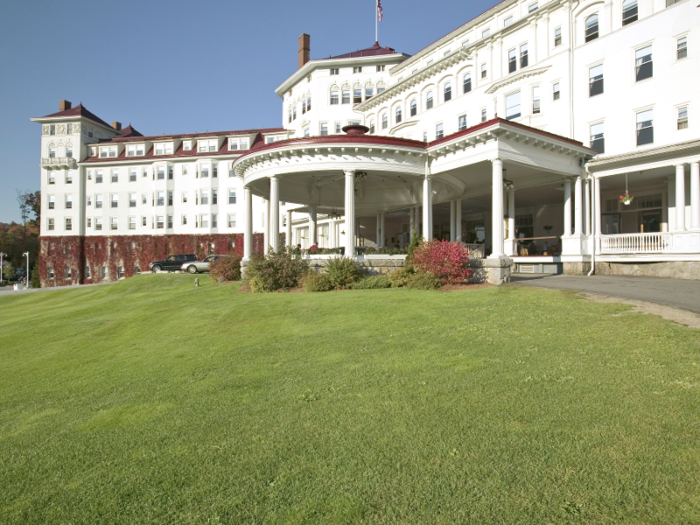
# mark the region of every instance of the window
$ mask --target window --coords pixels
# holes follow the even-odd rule
[[[459,131],[464,131],[467,127],[466,115],[462,115],[458,117],[458,127]]]
[[[228,204],[236,204],[236,191],[230,189],[228,192]]]
[[[424,131],[423,134],[423,142],[427,142],[428,140],[428,136],[427,131]]]
[[[395,120],[396,124],[397,124],[401,123],[402,119],[402,109],[401,107],[397,107],[395,111]]]
[[[142,204],[147,204],[147,194],[142,194]]]
[[[192,148],[192,141],[190,140],[186,140],[188,141],[183,141],[183,150],[186,151],[190,151]]]
[[[540,90],[540,86],[532,86],[532,114],[539,114],[541,111]]]
[[[604,127],[604,123],[598,123],[590,126],[590,147],[600,153],[604,153],[605,151]]]
[[[48,209],[55,209],[55,196],[49,196],[48,207]]]
[[[218,143],[217,139],[213,139],[209,140],[198,140],[198,153],[205,152],[213,152],[217,151],[218,147]]]
[[[95,183],[102,183],[103,181],[103,173],[101,170],[97,170],[96,172],[95,179]]]
[[[92,198],[89,194],[86,198],[86,205],[89,206],[92,204]]]
[[[87,218],[87,227],[90,228],[91,226],[91,218]]]
[[[376,72],[381,72],[385,71],[385,65],[377,65],[376,68]]]
[[[132,207],[136,207],[137,201],[137,194],[135,193],[129,193],[129,207],[134,208]]]
[[[129,181],[131,182],[135,182],[137,178],[137,173],[136,169],[130,169],[129,174]]]
[[[366,100],[370,99],[373,95],[373,88],[371,87],[366,87],[365,90],[365,100]]]
[[[486,63],[482,63],[481,66],[481,78],[484,79],[487,77],[487,67]]]
[[[504,27],[507,27],[513,23],[513,15],[509,16],[504,20]]]
[[[157,221],[156,221],[158,230],[159,229],[163,229],[165,224],[165,217],[163,216],[157,216]]]
[[[111,182],[113,183],[117,183],[118,181],[118,171],[116,170],[112,170],[111,175]]]
[[[304,137],[309,137],[310,135],[310,127],[309,129],[308,127],[303,130]]]
[[[388,126],[388,115],[385,113],[384,113],[381,118],[382,118],[382,129],[386,129]]]
[[[302,115],[306,113],[307,109],[307,103],[305,99],[302,102]]]
[[[67,171],[66,172],[65,179],[65,183],[68,184],[72,184],[73,180],[73,172],[69,170]]]
[[[86,265],[85,268],[85,277],[89,279],[90,277],[91,279],[91,272],[90,267]]]
[[[231,228],[235,228],[236,226],[236,214],[229,214],[228,217],[228,227]]]
[[[211,217],[211,226],[212,228],[216,228],[217,226],[217,214],[212,214]]]
[[[508,51],[508,72],[511,73],[515,72],[517,69],[517,54],[516,49],[512,49]]]
[[[429,91],[426,96],[426,109],[431,109],[433,106],[433,92],[431,91]]]
[[[65,208],[68,209],[72,209],[72,195],[68,194],[66,195],[65,196]]]
[[[142,225],[144,228],[147,224],[147,219],[144,215],[142,218]]]
[[[637,21],[638,17],[638,0],[624,0],[622,7],[622,24],[623,26],[633,22]]]
[[[188,201],[188,192],[182,192],[181,197],[181,202],[183,203],[187,203]]]
[[[208,219],[209,219],[208,215],[201,215],[200,218],[200,227],[204,228],[208,228]]]
[[[485,108],[481,110],[481,122],[486,122],[487,120],[487,111]]]
[[[322,123],[320,123],[320,135],[323,136],[327,136],[328,134],[328,124],[324,122]]]
[[[330,75],[339,75],[339,68],[331,68],[330,71]]]
[[[358,104],[362,102],[362,89],[360,88],[355,88],[353,91],[353,102],[354,104]]]
[[[296,105],[292,107],[292,120],[295,120],[297,117],[297,109]]]
[[[111,217],[110,220],[110,229],[113,230],[117,230],[118,228],[118,218],[114,217]]]
[[[586,18],[585,23],[585,42],[588,42],[597,38],[598,38],[599,34],[598,14],[593,14]]]
[[[118,206],[118,194],[111,194],[111,208],[117,208]]]
[[[436,125],[436,139],[440,139],[444,137],[444,130],[443,125],[444,124],[440,123]]]
[[[342,104],[349,104],[350,102],[350,90],[348,89],[343,89],[342,92]]]
[[[209,195],[207,190],[202,190],[201,193],[201,199],[200,203],[203,205],[208,205],[209,203]]]
[[[72,271],[70,267],[65,267],[64,274],[65,279],[70,279],[72,275]]]
[[[167,218],[167,227],[168,229],[172,229],[173,227],[173,217],[172,215],[168,215]]]
[[[165,171],[164,167],[158,167],[157,170],[157,179],[160,180],[164,180],[165,178]]]
[[[596,66],[589,69],[589,96],[592,97],[604,93],[604,85],[603,68],[603,64]]]
[[[65,231],[72,231],[72,218],[65,218]]]
[[[212,205],[217,205],[218,203],[218,190],[216,189],[212,189]]]
[[[375,124],[374,120],[371,120],[370,123],[369,128],[369,132],[370,134],[374,134],[375,132]]]
[[[49,128],[49,134],[51,135],[55,135],[56,131],[56,126],[54,125],[50,125]]]
[[[339,103],[339,94],[338,90],[331,90],[330,99],[330,104],[333,105],[338,105]]]
[[[677,40],[677,59],[679,60],[687,57],[687,37],[682,37]]]
[[[341,122],[335,122],[335,134],[340,134],[342,130],[341,129],[342,125]]]
[[[246,138],[241,138],[241,149],[244,150],[248,150],[249,140],[246,136]]]
[[[146,178],[148,174],[148,171],[145,167],[142,172],[142,178]]]
[[[89,127],[87,129],[87,133],[88,137],[93,138],[94,132],[93,128]]]
[[[106,279],[107,277],[107,268],[106,266],[102,266],[101,269],[101,279]]]
[[[47,276],[49,279],[53,279],[54,277],[54,272],[53,268],[49,267],[48,269],[47,267]]]
[[[450,84],[449,82],[445,84],[444,89],[444,102],[450,101],[452,96],[451,83]]]
[[[523,68],[527,67],[529,62],[528,59],[528,46],[526,42],[525,44],[521,45],[520,48],[520,67]]]
[[[48,220],[47,218],[47,229],[51,231],[54,230],[54,220],[53,218],[49,218]]]
[[[362,66],[358,66],[360,67],[353,67],[353,73],[362,73]]]
[[[553,84],[553,100],[559,100],[560,98],[560,85],[558,82]]]
[[[637,137],[637,146],[653,143],[653,110],[648,110],[637,113],[637,123],[636,127]]]
[[[561,45],[562,41],[562,32],[561,27],[554,29],[554,45],[555,47]]]
[[[538,2],[536,2],[528,6],[528,12],[531,13],[538,9]]]
[[[128,145],[127,148],[127,156],[131,157],[132,156],[142,156],[144,153],[144,146],[143,144],[140,144],[136,145]]]
[[[471,75],[470,73],[466,73],[464,76],[463,81],[463,92],[466,93],[470,92],[472,88]]]
[[[687,105],[682,107],[678,108],[677,129],[680,130],[688,128],[688,109]]]
[[[381,92],[385,91],[385,86],[382,84],[381,84],[377,86],[377,94],[381,93]],[[384,67],[383,65],[382,68]]]
[[[67,146],[66,149],[66,157],[71,158],[73,157],[73,150],[72,146]]]
[[[97,217],[96,219],[95,217],[95,230],[101,231],[102,229],[102,218]]]
[[[207,165],[201,165],[200,168],[200,176],[203,178],[208,178],[209,176],[209,166]]]
[[[48,174],[48,184],[51,185],[55,184],[55,173],[52,171],[51,170]]]
[[[635,56],[636,80],[638,82],[645,79],[653,77],[652,46],[647,46],[636,51]]]
[[[218,178],[218,164],[213,164],[212,167],[212,178]],[[171,168],[170,168],[171,170],[173,169]],[[168,177],[171,178],[173,177]]]
[[[187,216],[185,215],[181,215],[181,225],[187,225]]]
[[[95,196],[95,208],[98,209],[104,207],[102,206],[103,200],[103,196],[100,194],[96,195]]]
[[[487,38],[490,34],[490,28],[488,28],[482,31],[482,39],[485,38]]]
[[[168,191],[167,193],[168,201],[168,206],[172,206],[173,204],[173,193],[172,191]]]
[[[510,120],[517,118],[521,116],[521,108],[520,104],[521,100],[521,92],[517,92],[506,96],[506,119]]]
[[[165,193],[164,191],[160,191],[155,195],[157,196],[156,203],[157,206],[164,206],[165,204]]]
[[[417,102],[414,98],[410,103],[410,115],[411,117],[416,116],[417,112]]]
[[[54,147],[50,147],[49,150],[49,158],[55,158],[56,156],[56,150]]]

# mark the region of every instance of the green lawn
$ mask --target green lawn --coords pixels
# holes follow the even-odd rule
[[[700,332],[630,311],[631,307],[587,302],[568,293],[506,286],[447,293],[396,289],[315,294],[242,294],[235,285],[193,285],[191,276],[144,275],[113,285],[0,297],[0,524],[279,523],[506,523],[700,523]]]

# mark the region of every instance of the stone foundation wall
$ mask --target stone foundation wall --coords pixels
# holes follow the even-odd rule
[[[641,262],[631,263],[616,263],[600,262],[596,261],[595,269],[595,273],[599,275],[612,275],[645,276],[696,280],[700,280],[700,262],[694,261]]]
[[[591,262],[563,262],[563,275],[587,275],[591,268]]]

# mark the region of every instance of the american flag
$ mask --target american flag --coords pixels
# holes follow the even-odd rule
[[[383,18],[383,11],[382,9],[381,0],[377,0],[377,4],[378,16],[379,21],[381,22]]]

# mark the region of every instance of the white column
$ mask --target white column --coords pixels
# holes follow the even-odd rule
[[[695,161],[690,164],[690,190],[691,202],[691,227],[694,231],[700,229],[700,162]]]
[[[264,229],[264,253],[267,253],[270,243],[270,203],[269,199],[263,199],[265,204]]]
[[[600,178],[593,178],[594,188],[594,205],[595,209],[594,222],[594,229],[595,235],[601,235],[602,231],[601,195],[600,186]]]
[[[244,188],[245,227],[244,236],[244,260],[249,260],[253,252],[253,216],[252,195],[249,189]]]
[[[286,216],[286,242],[287,246],[293,246],[292,231],[292,211],[287,209]]]
[[[506,253],[510,255],[515,255],[516,253],[514,248],[515,244],[514,240],[515,238],[515,188],[509,188],[507,192],[507,200],[508,204],[507,208],[508,222],[508,235]]]
[[[575,235],[582,235],[583,215],[583,211],[582,206],[583,200],[582,181],[581,177],[577,177],[575,181],[575,203],[574,214],[575,222],[574,220]]]
[[[503,248],[504,233],[503,230],[503,190],[502,159],[493,159],[492,161],[492,251],[491,258],[497,258],[505,256]]]
[[[433,228],[432,227],[432,188],[430,175],[426,174],[423,185],[423,240],[430,240],[432,237]]]
[[[590,235],[592,230],[591,227],[591,180],[583,180],[584,186],[584,222],[583,233],[586,235]]]
[[[381,246],[382,248],[386,247],[385,244],[386,236],[387,238],[385,227],[385,213],[381,213],[380,215],[381,225]]]
[[[462,208],[461,206],[462,204],[461,199],[456,201],[455,216],[455,229],[456,231],[455,236],[455,240],[462,242],[462,226],[461,222],[462,214]]]
[[[571,236],[571,183],[569,180],[565,180],[564,185],[564,236]]]
[[[355,170],[348,170],[344,171],[345,177],[345,224],[346,236],[345,257],[355,257],[355,197],[354,188]]]
[[[450,201],[450,241],[454,241],[456,238],[456,201]]]
[[[280,236],[279,227],[280,223],[279,216],[279,182],[277,176],[270,176],[270,244],[274,252],[278,252],[280,244],[279,241]]]
[[[314,245],[318,246],[317,229],[317,216],[316,207],[308,206],[309,230],[309,247],[314,246]]]
[[[685,224],[685,168],[684,164],[676,165],[676,186],[675,190],[676,196],[676,231],[682,231],[686,229]]]
[[[409,242],[413,241],[412,240],[413,231],[416,227],[415,212],[415,208],[410,206],[409,211]]]

